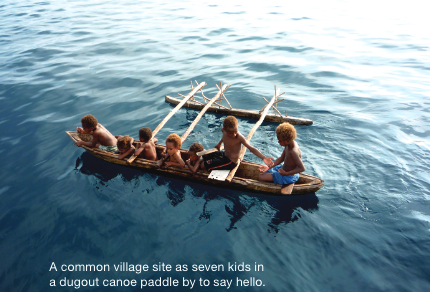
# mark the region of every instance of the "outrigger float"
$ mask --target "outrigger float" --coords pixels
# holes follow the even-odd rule
[[[230,115],[249,118],[256,119],[260,119],[262,113],[265,108],[269,102],[264,96],[263,98],[267,104],[259,111],[248,110],[242,109],[237,109],[233,108],[223,93],[219,97],[219,99],[212,104],[206,111],[214,112],[220,114]],[[279,122],[277,123],[288,122],[294,125],[312,125],[313,121],[309,119],[294,117],[281,114],[277,107],[277,104],[285,99],[280,99],[275,102],[272,107],[274,113],[267,113],[263,121],[270,122]],[[186,102],[184,106],[190,108],[202,110],[210,99],[205,96],[202,89],[200,89],[203,99],[204,103],[196,100],[194,96],[193,96]],[[172,104],[178,105],[183,100],[167,95],[165,97],[166,101]],[[227,106],[221,104],[222,100],[226,100]],[[191,81],[191,89],[194,89],[193,84]],[[179,93],[178,95],[185,98],[185,96]],[[216,85],[219,91],[220,88]],[[196,84],[198,84],[196,80]]]
[[[181,177],[195,181],[208,183],[224,187],[244,190],[249,191],[270,193],[274,195],[294,195],[314,193],[324,186],[324,180],[317,177],[301,173],[299,179],[295,184],[283,185],[275,185],[274,183],[261,181],[258,180],[260,164],[242,160],[247,148],[243,146],[240,155],[240,159],[236,168],[230,171],[214,171],[210,172],[199,170],[195,174],[186,167],[182,168],[176,167],[162,167],[163,159],[156,161],[152,161],[131,155],[131,157],[120,160],[117,154],[86,146],[82,146],[86,151],[95,156],[109,162],[122,165],[145,169],[150,169],[160,173],[163,173]],[[226,100],[224,93],[230,86],[220,84],[218,88],[218,93],[203,106],[201,111],[186,131],[181,138],[182,142],[186,139],[203,115],[217,100],[219,105],[221,95]],[[156,128],[153,132],[153,138],[173,115],[199,91],[207,84],[202,82],[180,101],[175,107]],[[270,108],[275,104],[278,97],[281,95],[275,85],[275,94],[267,105],[263,108],[258,121],[251,130],[246,139],[249,142],[254,133],[264,120]],[[75,131],[65,131],[73,142],[84,141],[92,141],[92,135],[88,134],[78,133]],[[157,144],[156,149],[159,158],[166,146]],[[189,158],[187,150],[181,149],[181,156],[184,161]],[[200,155],[214,150],[210,149],[197,154]]]

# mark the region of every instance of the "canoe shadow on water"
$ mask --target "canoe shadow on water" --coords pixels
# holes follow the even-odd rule
[[[107,162],[95,157],[87,152],[84,152],[76,161],[76,167],[82,173],[87,175],[96,177],[103,185],[109,181],[120,176],[125,183],[129,183],[133,181],[149,174],[158,186],[168,186],[166,196],[174,208],[185,200],[187,195],[191,194],[193,196],[205,199],[202,212],[198,219],[210,222],[212,214],[211,207],[215,201],[222,200],[225,204],[225,210],[230,217],[230,224],[226,229],[228,232],[237,228],[236,224],[244,218],[250,212],[255,213],[254,208],[258,208],[257,214],[264,213],[268,220],[268,231],[277,233],[280,230],[281,226],[300,219],[303,211],[312,212],[318,210],[318,198],[315,193],[306,195],[286,196],[279,196],[240,191],[217,187],[209,184],[202,184],[182,179],[178,179],[171,175],[164,175],[154,174],[152,170],[144,171],[137,169],[118,165]]]

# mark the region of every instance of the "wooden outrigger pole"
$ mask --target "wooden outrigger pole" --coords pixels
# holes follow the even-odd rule
[[[249,133],[246,139],[249,142],[257,129],[260,126],[269,110],[272,106],[276,100],[279,95],[280,97],[279,91],[280,90],[275,87],[275,94],[269,103],[261,114],[261,116],[257,123],[254,126]],[[232,170],[230,172],[226,179],[227,181],[231,182],[245,154],[247,148],[243,145],[242,148],[240,152],[239,160],[236,167]]]
[[[231,85],[227,86],[228,85],[224,85],[223,87],[222,85],[222,89],[219,89],[218,93],[208,102],[198,115],[193,122],[182,136],[181,139],[182,143],[185,140],[194,128],[201,118],[213,103],[228,89]]]
[[[152,133],[152,139],[159,131],[175,113],[191,98],[200,90],[205,86],[208,85],[203,81],[196,87],[186,96],[184,98],[181,103],[180,103],[172,110],[170,112],[156,128]],[[133,154],[127,161],[127,163],[132,163],[136,158],[137,157]]]
[[[158,132],[174,114],[186,103],[189,99],[195,95],[195,93],[202,89],[205,85],[206,87],[206,82],[203,81],[188,94],[182,101],[182,102],[177,105],[164,119],[157,127],[153,132],[153,138]]]
[[[207,110],[221,95],[224,92],[231,86],[224,85],[218,92],[206,105],[192,123],[182,136],[181,138],[181,142],[185,142],[184,141],[188,136],[194,128],[204,114]],[[166,156],[166,157],[159,160],[157,164],[157,167],[161,167],[161,166],[168,156]]]

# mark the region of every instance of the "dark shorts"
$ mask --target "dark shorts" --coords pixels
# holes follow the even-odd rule
[[[205,169],[209,171],[214,170],[230,170],[235,168],[237,164],[233,162],[226,156],[224,151],[217,151],[203,156]]]

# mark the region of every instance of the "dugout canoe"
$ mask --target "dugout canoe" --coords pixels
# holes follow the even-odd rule
[[[259,119],[262,114],[258,111],[249,110],[241,109],[234,109],[221,108],[216,105],[212,105],[207,111],[208,111],[220,114],[237,116],[255,119]],[[264,121],[281,123],[284,122],[288,122],[294,125],[312,125],[313,121],[309,119],[300,118],[296,117],[281,115],[277,115],[273,113],[268,113],[265,117]],[[184,108],[185,107],[202,110],[201,109],[206,105],[193,100],[189,100],[184,104]],[[165,100],[169,103],[177,105],[183,100],[178,98],[177,98],[166,95]]]
[[[262,193],[266,193],[274,195],[282,195],[281,190],[282,186],[267,182],[258,181],[259,170],[260,164],[247,161],[242,161],[231,182],[214,180],[208,178],[210,173],[205,171],[198,171],[195,175],[187,167],[181,168],[172,167],[166,168],[156,168],[157,161],[151,161],[138,157],[128,164],[127,159],[119,160],[116,154],[99,149],[81,146],[88,152],[96,157],[112,163],[126,166],[154,171],[161,174],[172,175],[197,182],[204,183],[208,183],[217,186],[229,188]],[[300,179],[295,183],[291,195],[307,194],[314,193],[324,186],[324,180],[320,178],[306,174],[300,173]],[[74,131],[66,131],[66,133],[73,142],[84,141],[88,141],[92,140],[92,135],[78,133]],[[184,161],[189,158],[186,150],[181,150],[181,154]],[[158,155],[165,149],[164,145],[156,145]]]

